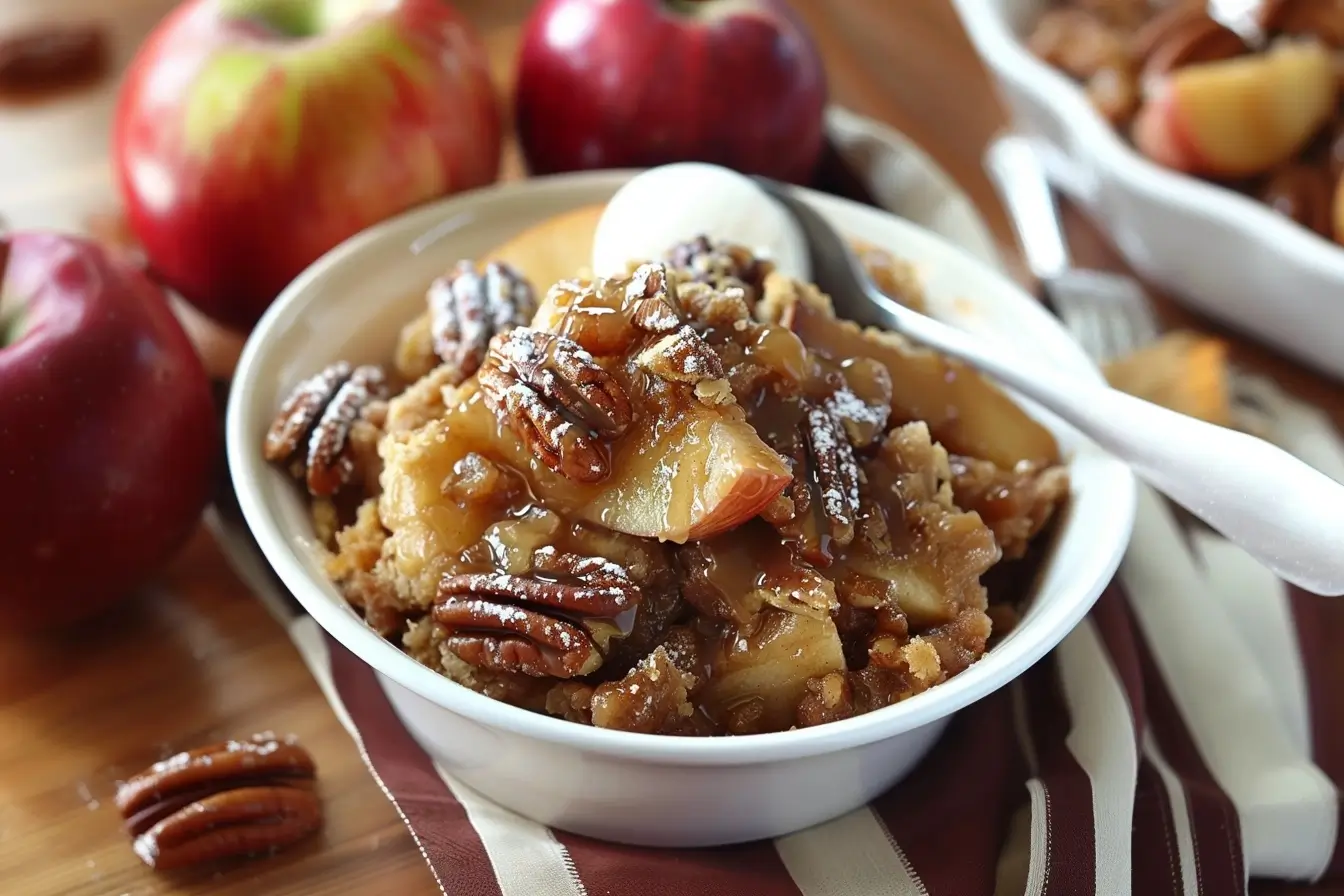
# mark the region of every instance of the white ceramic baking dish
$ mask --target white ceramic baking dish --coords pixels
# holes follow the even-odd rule
[[[1091,107],[1078,85],[1029,53],[1022,41],[1051,0],[952,0],[972,41],[995,80],[1019,130],[1037,140],[1056,184],[1108,233],[1128,262],[1142,274],[1194,308],[1321,371],[1344,378],[1344,249],[1241,194],[1161,167],[1138,153]]]
[[[1131,532],[1136,486],[1127,468],[1046,417],[1068,455],[1074,491],[1051,557],[1020,626],[970,669],[942,685],[895,706],[854,719],[803,730],[735,738],[685,739],[597,729],[522,710],[481,696],[420,665],[366,627],[324,577],[311,546],[314,530],[294,482],[262,460],[258,446],[280,401],[298,381],[338,358],[356,362],[386,360],[402,324],[418,311],[426,284],[455,260],[483,253],[527,226],[569,209],[608,200],[631,172],[598,172],[539,179],[476,191],[419,209],[364,232],[322,258],[283,293],[251,334],[235,375],[227,426],[229,463],[244,514],[269,562],[315,620],[376,672],[408,729],[447,772],[513,811],[555,827],[622,842],[670,846],[722,844],[785,834],[845,813],[887,789],[928,752],[955,711],[1005,685],[1057,644],[1082,618],[1115,571]],[[842,230],[919,263],[935,312],[960,326],[1024,347],[1074,376],[1098,378],[1097,372],[1055,320],[1005,276],[924,230],[868,207],[807,191],[802,194]],[[435,240],[416,241],[432,230]]]

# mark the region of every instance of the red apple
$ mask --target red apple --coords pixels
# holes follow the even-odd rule
[[[801,23],[780,0],[540,0],[524,27],[515,101],[519,134],[532,174],[607,167],[646,167],[678,161],[702,161],[798,183],[809,181],[822,150],[826,83],[822,60]]]
[[[202,364],[159,288],[139,272],[82,238],[46,233],[17,233],[0,237],[0,543],[0,626],[27,631],[82,618],[118,600],[167,558],[193,530],[209,495],[217,452],[217,424],[212,396]]]
[[[492,182],[498,174],[501,144],[500,116],[483,46],[462,16],[443,0],[187,0],[158,26],[134,59],[121,90],[114,131],[115,166],[131,224],[155,275],[211,317],[236,328],[248,328],[292,278],[327,250],[363,228],[425,200]]]

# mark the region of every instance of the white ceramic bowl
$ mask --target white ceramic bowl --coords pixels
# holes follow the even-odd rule
[[[1344,249],[1239,193],[1156,165],[1131,147],[1092,107],[1076,83],[1033,56],[1022,42],[1051,0],[953,0],[962,21],[985,64],[992,74],[1019,130],[1043,143],[1053,179],[1112,239],[1131,266],[1196,309],[1325,372],[1344,378]]]
[[[376,670],[392,703],[412,733],[445,770],[492,800],[550,826],[621,842],[670,846],[721,844],[782,835],[850,811],[884,791],[925,755],[956,710],[1006,684],[1057,644],[1082,618],[1111,577],[1129,539],[1136,491],[1128,469],[1049,420],[1071,457],[1073,499],[1037,594],[1019,627],[969,670],[929,692],[873,714],[810,729],[737,738],[687,739],[596,729],[525,711],[481,696],[416,663],[366,627],[326,580],[310,548],[313,532],[299,492],[285,475],[263,462],[259,447],[278,402],[298,381],[336,359],[377,362],[388,358],[399,327],[417,311],[427,283],[456,259],[481,254],[526,226],[571,208],[607,200],[632,173],[599,172],[539,179],[468,193],[406,214],[358,235],[317,262],[285,291],[254,329],[237,369],[226,428],[229,458],[243,512],[265,554],[287,586],[322,627]],[[1034,351],[1078,377],[1099,376],[1078,348],[1038,304],[995,270],[908,223],[851,202],[805,191],[806,198],[843,230],[919,262],[939,316]],[[432,230],[435,240],[416,240]]]

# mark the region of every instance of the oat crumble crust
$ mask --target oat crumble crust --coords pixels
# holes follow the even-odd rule
[[[365,408],[348,433],[348,478],[336,496],[311,499],[315,530],[327,546],[326,572],[369,626],[435,672],[490,697],[581,724],[678,737],[747,734],[820,724],[879,709],[929,689],[968,668],[1017,617],[1012,594],[990,595],[981,577],[1003,563],[1026,564],[1070,491],[1053,439],[979,375],[895,337],[836,320],[828,296],[755,261],[743,249],[691,241],[659,261],[631,264],[629,277],[604,282],[586,275],[543,290],[528,330],[495,332],[478,375],[461,376],[461,345],[452,363],[437,355],[428,311],[408,323],[388,364],[394,394]],[[861,257],[885,292],[922,310],[924,295],[913,267],[875,246],[859,245]],[[543,455],[577,446],[600,452],[606,467],[598,480]],[[556,427],[540,444],[526,437],[519,409]],[[526,387],[526,403],[483,394]],[[512,280],[497,295],[527,297],[524,285]],[[523,356],[507,345],[520,337],[528,343]],[[629,421],[609,415],[628,402]]]

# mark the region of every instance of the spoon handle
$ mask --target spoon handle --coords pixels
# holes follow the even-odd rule
[[[1014,356],[937,320],[897,307],[888,309],[899,318],[899,330],[914,339],[959,358],[1042,405],[1130,465],[1136,474],[1215,528],[1285,580],[1319,595],[1344,595],[1344,486],[1267,441],[1174,412],[1098,383],[1073,378]]]

